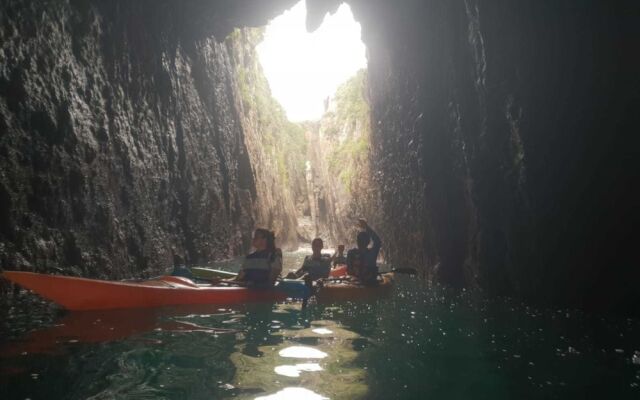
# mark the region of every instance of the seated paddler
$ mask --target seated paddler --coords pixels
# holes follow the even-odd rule
[[[334,267],[340,265],[346,264],[346,257],[344,254],[345,247],[344,244],[339,244],[337,248],[337,250],[332,257],[332,263]]]
[[[376,262],[382,243],[375,231],[370,227],[364,219],[359,219],[359,226],[361,230],[357,235],[357,247],[348,251],[347,256],[347,270],[348,274],[357,278],[363,285],[373,285],[377,284],[378,268]]]
[[[257,228],[254,233],[252,244],[255,251],[246,256],[243,261],[241,269],[234,281],[250,287],[269,287],[274,285],[282,270],[282,253],[280,249],[276,248],[275,241],[275,234],[267,229]]]
[[[325,278],[329,277],[331,266],[331,256],[327,254],[322,254],[323,244],[323,240],[320,238],[315,238],[312,242],[312,254],[305,257],[303,264],[300,269],[287,275],[287,278],[292,279],[296,279],[303,278],[309,281],[314,281],[321,278]]]

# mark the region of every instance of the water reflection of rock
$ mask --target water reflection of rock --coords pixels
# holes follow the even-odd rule
[[[367,371],[353,364],[358,354],[353,345],[354,341],[363,340],[359,335],[332,321],[319,320],[311,322],[309,326],[298,329],[282,329],[272,334],[273,339],[262,338],[262,345],[257,347],[261,355],[255,356],[247,354],[246,347],[250,342],[239,346],[238,351],[231,355],[231,359],[236,368],[234,384],[239,388],[253,392],[252,396],[238,398],[254,398],[258,395],[253,390],[260,389],[259,395],[269,399],[285,398],[296,390],[301,393],[300,389],[308,389],[308,398],[352,399],[366,398],[368,390],[365,380]]]

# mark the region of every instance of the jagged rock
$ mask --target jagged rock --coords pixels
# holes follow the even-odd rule
[[[371,173],[380,196],[379,212],[369,217],[385,238],[386,259],[395,263],[424,266],[427,271],[439,263],[439,279],[452,285],[480,286],[490,293],[515,295],[540,302],[639,312],[640,294],[628,283],[640,280],[635,243],[640,200],[633,188],[637,181],[637,158],[630,155],[638,146],[638,114],[632,111],[637,103],[639,58],[630,37],[639,38],[638,25],[630,15],[637,15],[639,3],[631,1],[612,2],[586,1],[577,9],[561,2],[529,0],[509,1],[434,1],[374,2],[354,0],[349,3],[363,30],[363,40],[368,45],[370,101],[372,116],[372,144]]]
[[[255,192],[255,183],[245,169],[248,162],[227,48],[209,34],[192,35],[185,20],[194,3],[176,13],[179,3],[77,2],[42,3],[4,0],[2,7],[0,38],[0,190],[2,267],[45,270],[52,267],[79,268],[84,276],[117,277],[156,272],[171,265],[173,253],[185,255],[191,263],[227,257],[247,248],[253,224],[251,192]]]

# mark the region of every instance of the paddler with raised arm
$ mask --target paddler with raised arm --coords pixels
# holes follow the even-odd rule
[[[357,235],[356,241],[357,247],[348,251],[347,256],[347,270],[348,274],[357,278],[363,285],[377,285],[378,269],[376,262],[382,243],[375,231],[367,224],[366,220],[360,218],[358,223],[361,230]],[[368,246],[372,243],[371,247]]]

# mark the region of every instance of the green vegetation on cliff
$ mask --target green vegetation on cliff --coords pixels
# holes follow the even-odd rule
[[[262,39],[264,33],[263,28],[237,30],[231,34],[229,39],[237,44],[243,44],[243,62],[236,65],[236,75],[245,113],[253,118],[256,126],[260,131],[260,136],[266,153],[271,159],[275,160],[279,175],[285,185],[292,184],[294,180],[301,178],[305,179],[303,175],[297,177],[291,176],[296,174],[304,174],[305,166],[307,142],[304,134],[304,130],[300,125],[289,121],[283,108],[272,96],[269,85],[260,65],[255,52],[255,47]]]
[[[367,71],[363,69],[350,79],[339,87],[334,97],[332,110],[326,113],[322,120],[322,129],[326,137],[335,139],[338,143],[328,155],[329,169],[333,176],[338,176],[348,195],[358,190],[355,186],[357,180],[361,179],[368,166],[369,138],[370,125],[369,118],[369,107],[365,97]]]

